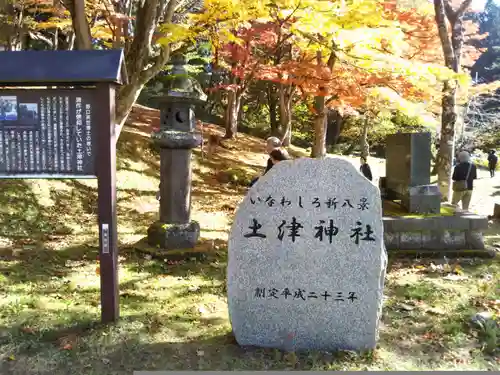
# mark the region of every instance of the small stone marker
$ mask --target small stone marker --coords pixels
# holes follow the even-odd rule
[[[383,242],[382,208],[379,188],[360,174],[352,164],[340,158],[313,159],[302,158],[292,161],[284,161],[276,165],[252,187],[237,211],[229,239],[228,277],[227,281],[229,313],[235,337],[239,344],[290,350],[360,350],[374,348],[378,337],[378,327],[382,304],[387,257]]]

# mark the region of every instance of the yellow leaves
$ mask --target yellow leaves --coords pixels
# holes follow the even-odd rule
[[[36,29],[41,30],[51,29],[56,28],[63,29],[67,27],[72,27],[72,24],[71,19],[68,18],[52,17],[45,22],[33,22],[32,26]]]
[[[223,29],[219,31],[218,35],[218,39],[220,43],[233,43],[242,44],[243,40],[236,35],[231,30],[225,29]]]
[[[235,20],[242,21],[254,20],[267,15],[266,2],[261,0],[205,0],[204,5],[205,11],[201,13],[189,15],[191,23],[208,28],[216,25],[219,27],[224,27],[228,23]]]
[[[155,41],[159,44],[165,45],[173,43],[176,43],[190,39],[193,39],[195,35],[194,35],[193,31],[189,29],[186,25],[178,24],[163,24],[160,28],[161,36]]]
[[[114,38],[113,37],[113,33],[107,25],[98,25],[100,26],[93,27],[91,30],[92,35],[94,38],[103,39],[103,41]]]
[[[209,35],[212,39],[212,44],[218,46],[230,43],[240,43],[241,39],[237,36],[241,29],[249,27],[249,21],[261,20],[261,24],[281,25],[277,33],[281,35],[291,33],[293,37],[287,40],[292,49],[300,51],[290,61],[280,63],[280,74],[271,74],[265,78],[298,85],[303,95],[315,95],[338,96],[329,103],[345,108],[374,103],[398,110],[413,117],[425,112],[426,104],[417,105],[411,101],[422,102],[431,100],[438,96],[436,88],[444,80],[459,79],[462,84],[468,80],[467,75],[459,75],[439,64],[433,64],[407,58],[420,49],[424,50],[431,44],[415,41],[421,30],[428,30],[429,18],[417,10],[407,11],[398,7],[396,3],[388,5],[376,0],[351,0],[347,1],[325,0],[217,0],[206,0],[204,12],[191,16],[189,30],[176,26],[170,30],[169,38],[161,40],[166,43],[191,37],[189,31],[197,35]],[[325,64],[333,50],[336,58],[334,70],[329,72]],[[316,52],[322,52],[322,68],[316,65]],[[367,89],[388,87],[387,90],[374,91],[369,94]],[[270,38],[268,43],[271,50],[274,42]],[[260,64],[270,64],[264,58]],[[289,19],[284,26],[283,19]],[[325,90],[320,93],[321,86]]]
[[[458,82],[460,86],[464,87],[466,86],[470,86],[472,83],[472,79],[470,75],[466,73],[460,72],[462,73],[455,73],[454,78],[457,79]]]
[[[63,6],[54,6],[54,1],[26,0],[22,3],[24,7],[23,11],[27,13],[23,20],[24,24],[29,24],[29,27],[33,29],[42,30],[56,28],[62,29],[71,26],[70,14]],[[37,22],[31,17],[40,13],[51,14],[52,16],[44,22]]]
[[[404,98],[395,91],[388,87],[376,87],[369,90],[370,94],[367,98],[367,106],[370,108],[374,108],[388,110],[395,110],[407,116],[417,118],[421,124],[430,129],[436,129],[438,125],[438,121],[434,118],[432,114],[426,111],[426,104],[418,102],[419,103],[413,102]]]
[[[385,54],[392,53],[400,57],[406,46],[403,33],[397,28],[371,28],[360,24],[359,28],[346,30],[344,29],[340,29],[334,34],[336,43],[338,47],[344,50],[349,49],[350,54],[354,54],[363,57],[374,53],[372,51]],[[388,51],[382,51],[382,44],[384,44]]]
[[[344,10],[337,19],[338,23],[342,24],[343,29],[354,29],[362,25],[370,27],[384,27],[392,23],[384,18],[378,1],[362,0],[349,1],[348,7],[347,5]]]

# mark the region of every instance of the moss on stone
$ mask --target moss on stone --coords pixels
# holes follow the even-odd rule
[[[175,249],[167,250],[153,247],[149,245],[147,239],[145,238],[134,245],[134,249],[139,252],[150,255],[154,258],[165,260],[172,260],[176,261],[183,260],[192,260],[193,258],[197,260],[202,260],[207,258],[209,252],[205,249]]]
[[[392,217],[413,218],[423,218],[445,216],[452,216],[455,214],[455,210],[451,207],[441,206],[440,213],[430,214],[425,214],[409,213],[404,210],[399,204],[387,200],[383,200],[383,215]]]

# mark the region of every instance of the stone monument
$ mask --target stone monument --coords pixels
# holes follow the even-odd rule
[[[160,220],[152,224],[148,230],[148,244],[161,249],[181,249],[194,247],[199,237],[200,228],[198,223],[190,220],[191,196],[191,150],[201,144],[202,137],[195,129],[194,105],[205,99],[198,92],[196,84],[189,76],[184,67],[185,59],[181,56],[174,56],[173,61],[174,66],[172,70],[173,82],[167,97],[160,99],[160,129],[152,134],[153,142],[160,147]]]
[[[352,164],[342,159],[333,157],[322,159],[303,158],[278,163],[251,188],[238,209],[230,234],[227,277],[229,315],[236,340],[239,344],[290,350],[361,350],[374,348],[377,340],[379,320],[381,313],[387,257],[383,241],[382,207],[379,189],[360,174]]]
[[[437,185],[430,184],[431,162],[431,133],[399,133],[387,137],[386,144],[386,176],[382,181],[387,199],[394,200],[400,200],[403,207],[410,213],[440,213],[441,194]]]

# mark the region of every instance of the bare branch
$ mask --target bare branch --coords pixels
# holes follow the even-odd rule
[[[465,12],[471,5],[472,4],[472,0],[465,0],[460,6],[458,10],[455,13],[457,18],[458,17],[462,17]]]

